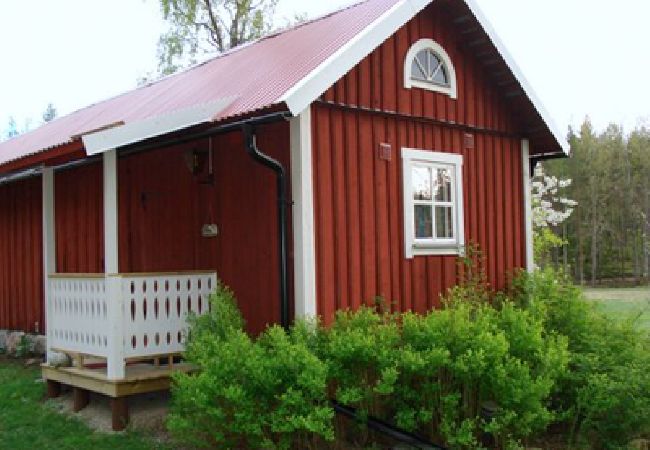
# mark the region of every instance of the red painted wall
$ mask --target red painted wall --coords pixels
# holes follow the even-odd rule
[[[28,331],[43,331],[44,318],[43,303],[42,220],[42,192],[40,176],[0,186],[0,329],[14,329]]]
[[[209,149],[209,140],[124,157],[119,160],[119,194],[120,272],[149,272],[208,269],[217,271],[219,278],[234,291],[251,332],[256,333],[264,329],[265,324],[279,322],[279,301],[276,197],[276,181],[274,173],[254,162],[244,149],[241,133],[237,132],[212,138],[214,183],[206,183],[207,168],[202,174],[194,177],[187,167],[184,153],[194,149]],[[289,171],[289,128],[287,123],[259,127],[258,144],[261,150],[280,160]],[[201,227],[207,223],[216,223],[220,230],[217,238],[201,238]]]
[[[478,64],[453,27],[449,16],[435,3],[406,25],[332,87],[313,108],[314,166],[318,311],[330,319],[334,310],[369,303],[378,295],[396,303],[396,308],[423,311],[439,304],[439,295],[458,280],[455,257],[426,257],[404,259],[400,149],[405,146],[464,154],[465,230],[467,242],[477,242],[486,255],[489,281],[498,289],[506,284],[508,273],[524,264],[520,141],[511,111],[499,90],[484,74],[489,68]],[[240,132],[213,138],[215,184],[203,184],[187,170],[183,154],[189,149],[209,145],[207,141],[128,156],[119,159],[119,193],[120,271],[127,272],[215,269],[223,281],[234,289],[252,333],[279,319],[276,195],[274,173],[252,161],[243,148]],[[35,322],[43,323],[42,290],[40,179],[36,178],[0,187],[0,327],[33,329]],[[56,173],[57,268],[59,272],[95,272],[103,270],[101,168],[100,164]],[[459,91],[458,100],[419,89],[404,90],[402,77],[404,58],[411,44],[424,36],[443,44],[455,64]],[[262,127],[259,131],[259,147],[289,166],[289,126],[285,123]],[[474,127],[475,149],[464,148],[464,131],[455,126],[427,122],[427,118]],[[213,240],[200,237],[201,226],[208,221],[219,224],[219,236]],[[388,162],[376,158],[379,142],[392,144],[392,160]]]
[[[259,333],[267,324],[279,322],[278,240],[275,173],[254,162],[245,151],[240,132],[212,138],[214,184],[204,183],[206,173],[195,176],[187,169],[184,152],[193,149],[207,149],[211,143],[206,140],[186,145],[130,155],[119,159],[119,236],[121,272],[147,272],[215,269],[221,280],[235,292],[250,332]],[[0,186],[0,327],[35,331],[35,321],[43,332],[42,244],[41,179],[34,178]],[[55,205],[57,273],[103,273],[103,175],[101,162],[89,165],[56,172]],[[289,127],[286,122],[258,128],[258,147],[282,162],[289,172]],[[204,223],[217,223],[220,234],[215,239],[201,237],[201,228]]]
[[[101,161],[90,165],[55,172],[55,197],[56,267],[58,273],[104,273],[103,201],[103,169]]]
[[[504,287],[509,273],[524,265],[523,207],[520,142],[509,110],[499,91],[484,76],[485,68],[477,64],[470,51],[463,49],[445,11],[433,5],[416,17],[358,65],[323,95],[322,101],[313,106],[313,138],[317,257],[317,291],[319,312],[329,320],[336,309],[357,307],[361,304],[372,304],[375,295],[394,303],[396,309],[423,311],[438,306],[440,294],[456,283],[458,278],[456,258],[435,256],[404,259],[401,148],[407,147],[464,154],[465,241],[478,244],[485,254],[489,282],[498,289]],[[432,38],[442,45],[450,55],[457,73],[458,99],[420,89],[403,89],[403,64],[410,45],[422,38]],[[465,149],[464,130],[455,125],[433,124],[430,119],[483,128],[482,132],[474,129],[475,149]],[[388,162],[377,158],[378,143],[389,143],[392,147],[392,160]]]

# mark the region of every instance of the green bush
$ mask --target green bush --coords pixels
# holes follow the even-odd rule
[[[364,414],[378,411],[378,395],[387,395],[392,394],[396,378],[395,353],[400,349],[400,330],[392,315],[380,314],[369,308],[362,308],[356,312],[345,311],[337,313],[336,318],[331,328],[319,330],[320,344],[317,350],[321,358],[329,366],[329,375],[336,399],[344,404],[357,407]]]
[[[333,440],[332,411],[326,397],[327,367],[311,351],[308,345],[309,335],[306,326],[297,326],[290,334],[277,327],[271,327],[257,340],[252,339],[243,331],[243,321],[237,309],[231,292],[222,288],[211,300],[212,310],[208,315],[194,319],[187,349],[187,359],[200,367],[199,374],[179,374],[175,376],[171,409],[168,427],[179,440],[194,447],[243,448],[288,448],[298,443],[303,447],[311,445],[320,439]]]
[[[528,310],[542,320],[547,334],[553,333],[567,337],[569,352],[569,370],[559,378],[554,388],[551,405],[558,418],[570,425],[572,439],[595,448],[618,448],[626,445],[641,434],[650,432],[650,350],[647,334],[635,328],[632,323],[611,320],[598,311],[583,298],[581,290],[560,274],[548,269],[530,275],[522,274],[515,283],[518,291],[517,300]]]
[[[169,429],[183,442],[194,447],[247,448],[327,448],[334,439],[356,435],[355,444],[372,444],[363,420],[371,415],[453,448],[478,448],[491,442],[497,448],[514,448],[532,436],[544,433],[550,423],[563,424],[575,443],[597,448],[623,447],[632,439],[650,431],[650,356],[647,339],[630,324],[610,322],[583,300],[581,291],[561,276],[549,270],[517,276],[510,293],[491,293],[473,266],[466,264],[463,284],[449,291],[442,308],[424,315],[411,313],[393,314],[370,308],[339,312],[330,327],[298,322],[289,332],[272,326],[258,338],[248,337],[231,291],[221,288],[211,300],[212,308],[208,315],[193,319],[186,357],[200,368],[197,374],[175,376]],[[357,409],[361,419],[342,430],[329,403],[330,398]]]
[[[442,441],[455,448],[476,448],[483,433],[491,433],[502,445],[513,444],[534,432],[543,430],[553,417],[545,406],[556,378],[561,375],[567,363],[566,339],[555,335],[545,336],[542,323],[531,314],[505,302],[499,310],[487,304],[468,301],[484,294],[465,289],[457,289],[452,292],[445,309],[431,312],[425,316],[411,313],[400,315],[379,314],[370,309],[338,313],[332,327],[321,331],[321,341],[318,348],[319,356],[330,367],[330,384],[338,401],[357,408],[363,415],[372,414],[410,431],[417,431],[435,441]],[[495,410],[492,418],[482,417],[481,408],[491,404]]]

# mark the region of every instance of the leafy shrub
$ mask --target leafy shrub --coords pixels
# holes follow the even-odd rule
[[[187,349],[187,359],[201,367],[197,374],[177,374],[174,379],[173,398],[168,426],[179,440],[196,447],[243,448],[288,448],[301,439],[305,447],[320,437],[327,440],[333,439],[332,420],[333,414],[326,397],[327,368],[310,350],[307,344],[309,334],[304,326],[298,326],[290,334],[277,327],[270,327],[258,340],[253,340],[243,331],[243,321],[237,309],[232,293],[226,289],[221,289],[211,299],[212,311],[207,315],[194,319]]]
[[[336,399],[345,404],[358,407],[363,414],[377,409],[378,405],[373,404],[377,399],[378,394],[388,395],[392,393],[396,379],[395,352],[400,348],[400,332],[393,315],[381,314],[370,308],[362,308],[356,312],[338,312],[331,329],[320,329],[321,339],[320,356],[327,363],[330,370],[329,375],[333,383]]]
[[[594,448],[617,448],[650,429],[650,355],[647,338],[627,323],[612,323],[583,300],[581,291],[551,269],[518,276],[509,294],[490,292],[479,270],[468,259],[463,270],[463,283],[448,292],[443,308],[424,315],[411,313],[391,314],[380,308],[339,312],[329,329],[316,324],[298,323],[289,331],[273,326],[255,340],[244,332],[244,323],[231,292],[221,288],[211,300],[211,313],[193,320],[186,357],[201,368],[195,375],[176,375],[169,427],[180,440],[195,447],[246,448],[326,448],[335,436],[350,435],[335,429],[330,398],[357,409],[361,416],[354,429],[359,445],[371,444],[363,420],[371,415],[454,448],[517,447],[528,437],[545,431],[550,422],[565,424],[579,442]]]
[[[438,424],[440,436],[452,447],[475,448],[481,435],[486,432],[493,434],[501,444],[511,443],[545,427],[551,417],[545,406],[545,400],[550,393],[555,378],[565,365],[566,356],[565,343],[560,339],[543,340],[541,326],[529,315],[507,304],[499,311],[488,305],[473,306],[464,302],[462,297],[454,297],[443,311],[431,313],[424,317],[409,315],[404,322],[404,346],[415,353],[416,358],[426,363],[418,371],[410,372],[403,366],[404,379],[398,382],[399,390],[406,394],[398,411],[398,423],[408,428],[408,423],[402,418],[412,416],[413,406],[419,407],[417,415],[424,419],[433,416],[432,429]],[[427,390],[422,389],[416,380],[428,371]],[[481,411],[489,404],[496,410],[492,419],[486,417]]]
[[[320,356],[330,367],[331,384],[338,401],[356,407],[364,414],[372,414],[410,431],[418,431],[435,441],[443,441],[455,448],[477,448],[482,435],[488,431],[502,444],[513,443],[535,431],[543,430],[552,417],[545,405],[555,380],[567,365],[566,339],[557,336],[545,337],[541,323],[531,314],[506,303],[499,309],[465,300],[484,294],[458,288],[448,300],[445,310],[431,312],[425,316],[409,313],[399,316],[380,314],[365,308],[355,312],[340,312],[330,330],[321,330]],[[496,405],[495,415],[490,420],[482,417],[482,407],[487,403]]]
[[[523,274],[515,282],[518,292],[517,299],[526,308],[543,321],[546,332],[567,336],[570,355],[569,368],[557,381],[551,405],[558,418],[569,424],[574,438],[588,444],[593,448],[617,448],[625,445],[644,432],[650,432],[650,350],[647,334],[634,328],[634,323],[615,321],[607,318],[584,299],[581,290],[564,277],[549,268],[531,275]]]

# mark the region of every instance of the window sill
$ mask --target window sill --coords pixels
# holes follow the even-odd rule
[[[412,258],[415,256],[460,256],[464,253],[461,247],[456,244],[450,245],[437,245],[415,244],[411,249],[411,251],[407,258]]]

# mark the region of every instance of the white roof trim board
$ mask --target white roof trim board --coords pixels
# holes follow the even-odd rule
[[[275,104],[284,103],[293,115],[297,116],[316,100],[324,92],[397,31],[435,0],[398,0],[394,5],[361,31],[353,38],[328,57],[313,70],[297,82],[276,100]],[[229,97],[150,118],[99,131],[87,133],[82,138],[87,154],[91,156],[110,150],[201,124],[215,121],[220,113],[230,106],[237,97]],[[569,154],[569,144],[551,118],[489,22],[478,6],[477,0],[464,0],[470,10],[480,24],[546,125],[565,154]]]
[[[414,17],[429,4],[432,0],[400,0],[371,24],[322,62],[319,66],[284,93],[278,101],[286,104],[293,115],[296,116],[314,101],[333,84],[341,78],[393,34]]]
[[[285,103],[295,117],[314,101],[333,84],[341,78],[376,48],[414,17],[434,0],[401,0],[392,7],[352,39],[324,61],[315,69],[283,94],[277,101]],[[500,54],[539,114],[555,138],[565,154],[570,154],[570,146],[537,96],[492,26],[477,4],[476,0],[464,0]]]
[[[163,116],[159,116],[88,134],[81,137],[88,156],[100,154],[110,150],[183,129],[204,123],[211,122],[234,101],[234,98],[226,98],[172,112]]]

